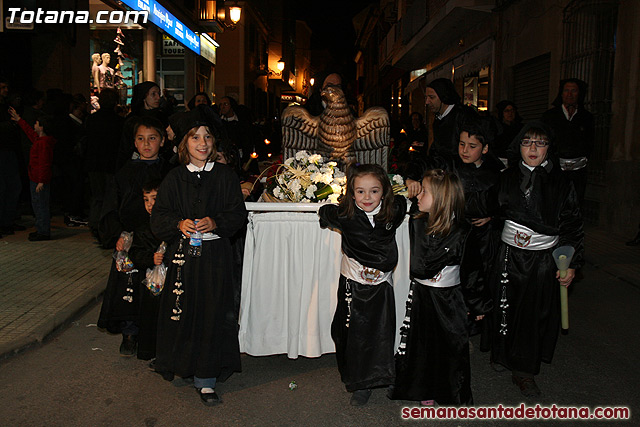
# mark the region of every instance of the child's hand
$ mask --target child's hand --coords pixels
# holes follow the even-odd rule
[[[44,187],[44,183],[38,183],[35,189],[36,193],[38,193],[42,191]]]
[[[198,231],[199,231],[203,233],[209,232],[215,229],[216,228],[216,224],[214,220],[209,217],[206,217],[199,219],[196,227]]]
[[[568,270],[567,268],[567,273],[564,279],[560,277],[560,273],[559,269],[556,273],[556,277],[561,285],[567,287],[571,284],[572,281],[575,277],[575,269],[569,268]]]
[[[418,195],[422,189],[422,186],[420,181],[416,181],[411,179],[405,179],[405,184],[407,188],[408,196],[406,196],[410,199]]]
[[[189,219],[185,219],[185,220],[180,221],[178,226],[183,235],[190,237],[190,234],[196,231],[196,229],[194,221]]]
[[[153,256],[153,259],[154,265],[158,265],[162,264],[163,258],[163,254],[159,252],[155,252]]]
[[[472,219],[471,224],[472,222],[472,225],[479,227],[484,225],[488,223],[491,219],[491,217],[485,217],[487,218],[482,218]]]
[[[21,117],[18,115],[16,111],[13,107],[9,107],[8,111],[10,115],[12,120],[16,121],[16,122],[20,120]]]
[[[115,248],[119,252],[124,250],[124,239],[125,238],[121,237],[117,240]]]

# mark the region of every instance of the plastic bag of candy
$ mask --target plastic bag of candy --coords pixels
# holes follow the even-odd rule
[[[133,270],[134,266],[128,255],[128,250],[130,249],[133,239],[133,232],[129,232],[123,231],[120,236],[123,240],[123,250],[114,252],[114,257],[116,261],[116,267],[119,272],[129,272]]]
[[[143,281],[143,284],[148,288],[151,293],[155,296],[159,295],[163,289],[166,276],[167,268],[162,262],[160,265],[156,265],[153,269],[148,268],[146,271],[146,277]],[[164,254],[166,251],[166,243],[162,242],[155,253],[160,253]]]

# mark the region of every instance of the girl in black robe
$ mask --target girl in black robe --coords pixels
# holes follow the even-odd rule
[[[533,378],[540,372],[541,360],[550,364],[554,351],[560,326],[560,285],[569,286],[575,274],[575,270],[583,265],[583,226],[578,200],[572,184],[562,173],[561,169],[548,152],[553,149],[550,130],[541,122],[533,122],[525,126],[513,142],[513,147],[521,152],[521,161],[502,172],[499,191],[500,217],[505,220],[500,246],[490,282],[495,303],[491,331],[491,362],[502,365],[512,371],[512,380],[526,397],[539,396],[540,392]],[[560,278],[552,254],[554,248],[566,245],[574,247],[575,253],[565,280]]]
[[[116,174],[106,193],[99,225],[99,231],[102,243],[105,248],[116,248],[119,252],[122,244],[120,236],[123,231],[131,232],[150,221],[144,205],[142,191],[143,184],[152,180],[162,180],[169,170],[169,166],[159,155],[159,150],[164,142],[164,131],[161,123],[152,118],[145,118],[139,122],[134,131],[136,138],[135,145],[139,150],[144,151],[138,159],[131,159]],[[124,356],[131,356],[136,353],[140,304],[139,299],[139,284],[144,276],[138,266],[128,273],[118,271],[114,259],[110,272],[97,325],[113,333],[122,333],[123,339],[119,353]],[[149,152],[143,139],[157,138],[150,145],[154,145],[153,150]]]
[[[389,180],[384,170],[378,165],[365,164],[354,167],[349,172],[346,193],[339,205],[324,205],[319,209],[320,225],[342,231],[342,244],[343,258],[338,289],[338,302],[331,329],[335,345],[339,372],[348,392],[352,392],[351,405],[356,406],[367,404],[372,388],[393,385],[395,375],[393,353],[395,334],[395,306],[391,274],[397,263],[398,255],[395,232],[402,222],[406,212],[406,199],[402,196],[394,196]]]
[[[226,165],[213,162],[216,156],[214,141],[219,139],[221,123],[204,110],[197,109],[189,113],[190,124],[179,129],[186,134],[181,137],[178,153],[182,166],[171,171],[161,185],[151,219],[152,230],[157,237],[168,243],[165,259],[171,260],[161,298],[157,332],[157,341],[155,369],[170,381],[175,374],[181,377],[194,377],[194,385],[205,405],[215,405],[221,401],[214,389],[217,381],[223,381],[241,368],[238,335],[238,325],[234,314],[233,263],[230,239],[245,223],[247,216],[238,178],[234,171]],[[203,233],[200,257],[189,255],[190,236],[197,230]]]
[[[410,267],[411,282],[406,315],[401,331],[401,341],[396,357],[396,376],[395,387],[390,390],[389,398],[419,401],[426,405],[432,405],[435,401],[442,405],[469,405],[473,403],[470,384],[469,338],[466,321],[468,312],[478,319],[490,310],[491,302],[485,289],[481,258],[474,239],[470,238],[470,225],[463,220],[464,199],[460,181],[454,174],[438,169],[427,171],[422,182],[423,189],[418,196],[417,210],[429,215],[410,219],[410,242],[411,246]]]

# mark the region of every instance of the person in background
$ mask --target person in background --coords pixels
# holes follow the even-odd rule
[[[25,228],[15,223],[16,220],[19,216],[18,206],[20,195],[22,188],[19,169],[20,135],[18,127],[13,124],[9,112],[10,105],[9,100],[9,81],[0,75],[0,238],[3,235],[10,235],[17,231]]]
[[[189,111],[193,110],[195,108],[199,105],[205,105],[209,106],[213,105],[208,95],[204,92],[197,92],[191,99],[188,103],[187,106]]]
[[[9,111],[11,119],[15,120],[32,142],[29,161],[29,171],[31,198],[35,219],[36,231],[29,234],[29,241],[42,241],[51,239],[50,212],[51,182],[52,174],[53,152],[56,141],[54,137],[46,135],[50,128],[52,119],[48,116],[40,117],[32,128],[19,116],[14,108],[10,106]]]
[[[406,136],[409,143],[413,150],[412,151],[419,155],[422,153],[426,154],[428,147],[428,131],[425,126],[423,120],[423,116],[418,112],[413,112],[410,117],[411,121],[410,125],[406,131]]]
[[[511,100],[503,100],[496,104],[497,121],[498,133],[491,148],[493,152],[503,163],[505,168],[508,166],[508,150],[513,140],[518,134],[523,126],[522,119],[518,113],[517,107]],[[515,158],[511,161],[518,161],[519,157],[516,152]]]
[[[555,133],[555,139],[557,143],[556,153],[559,158],[559,165],[562,170],[573,183],[579,202],[583,206],[588,176],[587,170],[588,160],[593,151],[595,134],[595,123],[593,115],[585,109],[584,102],[587,92],[587,83],[579,79],[570,78],[561,80],[557,97],[553,103],[554,107],[543,114],[542,119]]]
[[[107,184],[112,181],[116,171],[118,149],[124,122],[124,118],[116,113],[115,109],[119,98],[117,90],[105,88],[100,92],[99,97],[101,108],[96,112],[88,116],[85,123],[86,141],[85,170],[88,176],[91,196],[88,222],[91,230],[95,237],[99,238],[98,231],[103,202],[107,189]]]

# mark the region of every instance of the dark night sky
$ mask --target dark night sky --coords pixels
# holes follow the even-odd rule
[[[312,49],[327,49],[334,56],[337,63],[345,63],[352,62],[354,54],[355,33],[352,22],[353,17],[369,4],[378,2],[378,0],[316,0],[312,1],[295,1],[295,9],[296,18],[306,21],[312,30]]]

